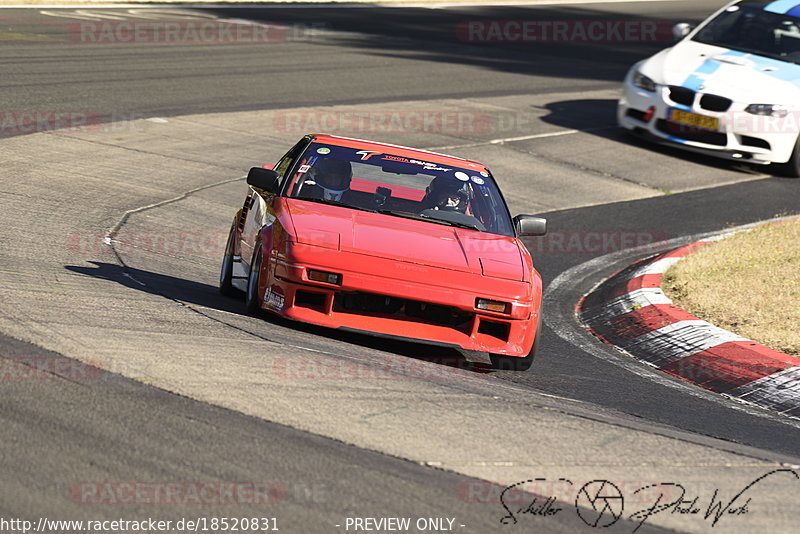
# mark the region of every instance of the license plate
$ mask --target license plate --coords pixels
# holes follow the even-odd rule
[[[670,121],[695,127],[710,130],[719,130],[719,119],[715,117],[711,117],[698,114],[677,109],[671,109],[669,119]]]

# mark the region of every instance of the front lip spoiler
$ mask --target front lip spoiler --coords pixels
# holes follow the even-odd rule
[[[755,154],[740,150],[724,149],[716,149],[700,147],[681,143],[657,136],[643,127],[638,126],[628,131],[648,141],[671,147],[675,147],[705,155],[737,162],[744,162],[761,165],[770,165],[770,161],[755,159]]]
[[[350,327],[345,327],[341,326],[336,328],[336,330],[383,338],[398,341],[409,342],[417,344],[424,344],[454,349],[461,351],[465,350],[459,345],[455,344],[405,336],[400,336],[392,334],[387,334],[368,330],[364,330]]]

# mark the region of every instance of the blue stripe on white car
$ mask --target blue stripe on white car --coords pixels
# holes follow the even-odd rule
[[[691,73],[683,83],[682,86],[699,92],[701,86],[705,83],[707,79],[719,69],[721,62],[713,58],[706,59],[692,74]],[[740,57],[747,55],[745,53],[736,51],[728,51],[719,55],[723,56]]]
[[[779,14],[786,14],[794,8],[800,7],[800,2],[797,0],[777,0],[769,4],[763,10]]]
[[[682,85],[687,88],[697,91],[705,82],[707,77],[714,73],[719,68],[720,64],[719,62],[712,59],[706,59],[693,73],[689,75]]]
[[[756,55],[748,54],[745,58],[752,62],[754,69],[766,75],[779,80],[792,83],[797,86],[800,86],[800,65],[793,64],[788,62]]]

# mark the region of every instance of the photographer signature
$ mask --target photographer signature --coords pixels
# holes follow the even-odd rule
[[[646,501],[648,505],[626,516],[636,525],[632,532],[639,530],[650,518],[663,513],[693,515],[715,526],[723,519],[745,515],[751,512],[753,488],[769,478],[785,474],[799,481],[800,476],[795,470],[783,468],[770,471],[754,479],[727,500],[721,496],[720,488],[716,488],[708,501],[703,500],[700,495],[689,492],[684,485],[676,482],[660,482],[642,486],[631,493],[639,502]],[[624,517],[625,497],[617,485],[607,480],[594,480],[583,485],[575,495],[575,510],[580,519],[590,528],[609,527]],[[536,495],[521,505],[510,503],[510,496],[528,495],[522,488],[527,484],[547,481],[543,477],[518,482],[505,487],[500,495],[500,502],[506,513],[499,521],[505,525],[515,525],[524,516],[550,517],[564,511],[564,500],[555,495],[547,496]],[[569,491],[575,486],[569,479],[559,478],[556,482],[563,485],[564,491]]]

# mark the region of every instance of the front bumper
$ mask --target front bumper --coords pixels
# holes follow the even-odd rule
[[[270,276],[264,278],[262,308],[287,318],[327,327],[361,331],[383,336],[513,356],[527,356],[535,340],[541,300],[541,281],[536,273],[534,283],[495,279],[472,274],[417,265],[384,258],[370,258],[366,264],[361,257],[361,265],[368,265],[370,272],[355,267],[354,254],[330,251],[320,255],[314,246],[294,246],[291,260],[274,253]],[[477,296],[510,303],[508,313],[491,312],[474,309]],[[308,280],[308,269],[332,272],[340,275],[338,285]],[[425,270],[416,276],[398,276],[399,267]],[[317,261],[322,257],[328,261]]]
[[[669,86],[657,85],[655,92],[649,92],[633,85],[631,81],[632,70],[626,78],[617,109],[617,121],[621,127],[644,135],[652,140],[680,147],[692,151],[727,159],[757,164],[784,163],[790,159],[798,136],[797,126],[775,118],[752,115],[744,111],[745,105],[734,101],[726,111],[714,111],[703,108],[701,103],[704,93],[698,93],[692,102],[680,103],[671,99],[672,90]],[[692,113],[718,120],[719,126],[715,129],[708,129],[691,127],[670,120],[670,113],[673,109]],[[651,118],[646,120],[649,109],[653,110]]]

